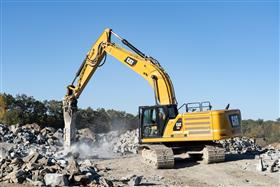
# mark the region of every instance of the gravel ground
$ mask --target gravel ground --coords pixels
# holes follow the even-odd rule
[[[207,165],[200,163],[201,162],[188,159],[176,158],[175,167],[174,169],[158,170],[153,169],[141,163],[141,157],[138,155],[134,155],[129,157],[104,160],[96,160],[96,163],[107,166],[111,169],[105,173],[103,173],[104,177],[114,182],[114,184],[118,184],[118,181],[121,181],[123,177],[132,174],[143,177],[141,184],[143,186],[218,186],[268,186],[272,187],[280,186],[280,173],[260,172],[256,171],[256,165],[258,161],[254,159],[254,155],[227,155],[226,162]]]

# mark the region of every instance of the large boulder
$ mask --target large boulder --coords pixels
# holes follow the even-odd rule
[[[44,178],[45,184],[45,185],[50,186],[65,186],[69,185],[69,182],[67,178],[64,174],[51,173],[47,173]]]

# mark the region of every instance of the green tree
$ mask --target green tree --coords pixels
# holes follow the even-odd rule
[[[51,100],[49,101],[44,101],[43,103],[46,109],[46,113],[45,111],[46,116],[45,125],[50,125],[54,127],[61,128],[64,126],[63,115],[62,103],[61,101]]]

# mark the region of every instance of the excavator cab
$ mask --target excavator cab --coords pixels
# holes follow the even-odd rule
[[[175,119],[178,114],[178,112],[177,105],[156,105],[154,106],[143,106],[139,107],[140,129],[140,134],[139,138],[161,138],[163,135],[165,127],[167,123],[170,119]]]

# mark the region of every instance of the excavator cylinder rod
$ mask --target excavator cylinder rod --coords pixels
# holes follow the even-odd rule
[[[138,49],[125,39],[124,39],[115,33],[111,30],[111,33],[117,37],[117,38],[121,40],[121,42],[132,50],[136,53],[143,58],[146,58],[146,55]]]

